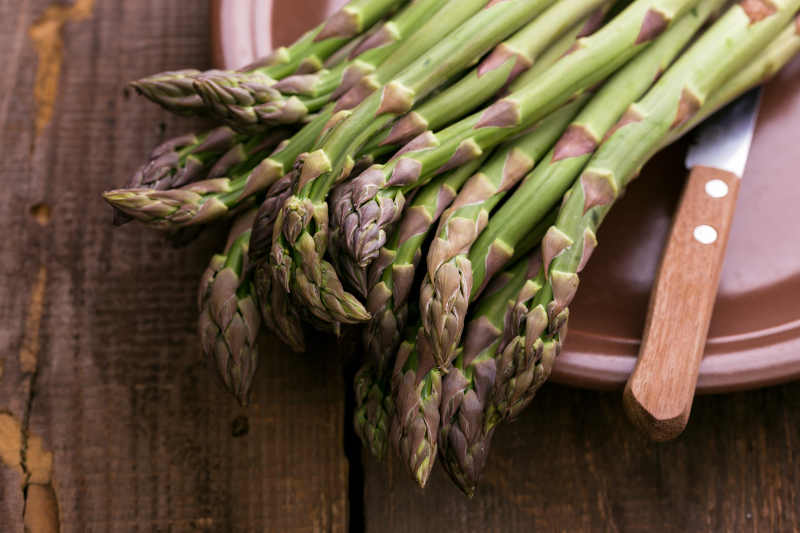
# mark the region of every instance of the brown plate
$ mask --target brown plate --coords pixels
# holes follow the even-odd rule
[[[723,392],[760,387],[800,378],[800,181],[800,152],[797,141],[800,131],[800,58],[787,67],[766,89],[752,149],[744,177],[704,359],[700,368],[699,393]],[[635,363],[651,285],[686,172],[683,166],[685,143],[679,143],[654,158],[607,219],[599,234],[601,245],[582,276],[582,286],[572,308],[569,340],[554,369],[553,381],[589,388],[621,388]],[[211,31],[217,64],[229,68],[239,67],[266,53],[272,44],[287,44],[344,1],[340,0],[275,0],[254,0],[214,0]]]

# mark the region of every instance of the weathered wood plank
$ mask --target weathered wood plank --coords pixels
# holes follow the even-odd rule
[[[438,467],[424,492],[414,486],[398,461],[386,466],[366,458],[366,530],[374,532],[395,531],[527,532],[532,531],[659,531],[670,532],[703,531],[797,531],[800,527],[800,465],[796,459],[800,443],[800,383],[761,391],[697,398],[687,431],[676,442],[661,444],[650,443],[631,426],[623,413],[620,394],[580,391],[554,385],[545,386],[531,408],[515,423],[498,430],[483,482],[472,501],[461,495]]]
[[[42,0],[17,5],[3,4],[0,48],[12,51],[0,92],[0,141],[4,147],[0,173],[5,192],[0,198],[0,218],[6,231],[0,262],[0,336],[5,370],[0,382],[0,404],[42,439],[42,446],[53,454],[53,475],[62,531],[253,531],[345,531],[347,516],[347,464],[342,447],[344,385],[335,349],[295,357],[271,338],[262,338],[263,361],[256,377],[252,405],[242,409],[221,388],[201,357],[195,328],[197,279],[226,231],[220,227],[183,250],[167,249],[159,236],[134,224],[116,230],[110,226],[110,212],[98,193],[122,182],[157,141],[203,124],[173,117],[122,89],[128,80],[158,71],[189,66],[209,68],[208,7],[205,2],[119,2],[103,0],[63,3],[55,12]],[[17,530],[22,517],[23,496],[18,473],[0,466],[0,530]],[[57,87],[37,93],[52,103],[52,116],[40,120],[41,133],[36,134],[36,116],[44,104],[34,98],[37,63],[59,60]],[[60,37],[62,43],[33,43],[28,28],[44,19],[45,40]],[[35,361],[32,372],[21,372],[23,347]],[[35,374],[32,396],[24,388]],[[27,491],[29,500],[42,490]]]

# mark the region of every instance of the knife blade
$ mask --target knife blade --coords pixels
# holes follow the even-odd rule
[[[744,172],[754,133],[761,96],[761,88],[756,88],[746,93],[711,116],[699,126],[689,147],[686,157],[686,168],[691,169],[697,166],[704,166],[725,170],[741,178]]]
[[[747,161],[755,129],[761,89],[747,93],[703,122],[698,129],[687,153],[686,164],[690,172],[661,260],[651,293],[640,352],[635,368],[626,385],[623,400],[628,417],[653,440],[662,441],[674,439],[682,432],[688,421],[706,341],[740,183]]]

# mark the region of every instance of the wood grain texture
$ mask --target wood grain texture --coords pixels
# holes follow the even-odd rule
[[[696,388],[699,369],[703,356],[740,185],[740,177],[721,169],[699,166],[691,170],[673,221],[653,286],[638,360],[624,391],[624,404],[631,421],[653,440],[663,441],[675,439],[687,425]],[[707,193],[707,185],[715,183],[723,189],[719,198]],[[695,233],[704,228],[709,235]]]
[[[403,531],[426,532],[455,531],[466,533],[563,532],[791,532],[800,530],[800,464],[797,459],[800,448],[800,385],[795,384],[758,391],[726,395],[700,396],[695,400],[691,422],[681,437],[669,443],[653,443],[634,429],[625,416],[618,393],[585,392],[548,383],[516,423],[498,428],[484,478],[472,500],[465,498],[437,465],[425,491],[417,489],[398,460],[387,466],[365,457],[366,531],[371,532]]]
[[[225,240],[225,227],[214,229],[184,250],[168,249],[160,236],[134,224],[115,229],[99,192],[122,182],[156,143],[204,124],[174,117],[123,89],[127,81],[154,72],[182,67],[210,68],[207,2],[134,2],[95,0],[86,18],[64,17],[51,35],[60,40],[61,60],[51,115],[36,135],[37,102],[33,98],[38,57],[28,32],[50,7],[45,0],[0,3],[0,42],[6,74],[0,78],[0,140],[2,144],[0,212],[4,234],[0,264],[0,343],[3,370],[0,379],[0,410],[11,414],[53,454],[52,473],[61,531],[345,531],[347,526],[347,462],[342,448],[344,383],[336,349],[320,349],[298,358],[269,337],[261,340],[263,358],[256,378],[252,405],[243,409],[221,389],[212,370],[202,361],[196,329],[195,293],[198,279],[214,249]],[[24,507],[43,520],[52,509],[38,505],[49,497],[48,485],[23,487],[24,474],[0,464],[0,531],[21,531]],[[55,2],[66,10],[72,2]]]

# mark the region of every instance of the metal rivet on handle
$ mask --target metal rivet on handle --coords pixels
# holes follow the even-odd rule
[[[708,181],[705,185],[705,190],[707,194],[713,198],[721,198],[725,197],[728,193],[729,189],[727,184],[723,181],[719,179],[713,179]]]
[[[712,227],[708,225],[700,225],[695,227],[693,233],[694,239],[703,244],[711,244],[716,241],[718,235],[716,230]]]

